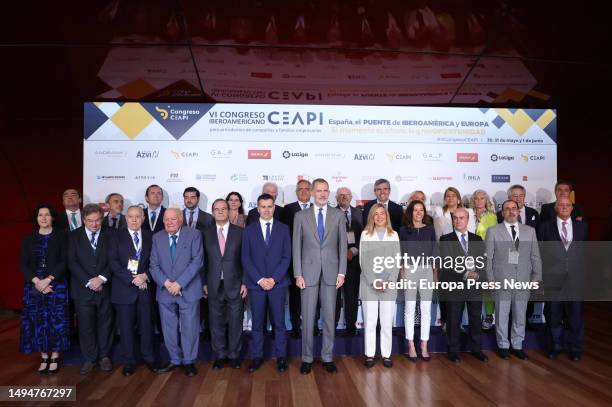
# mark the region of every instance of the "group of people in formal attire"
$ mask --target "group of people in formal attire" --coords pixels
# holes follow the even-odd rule
[[[121,193],[108,194],[104,207],[93,203],[81,207],[81,196],[75,188],[64,191],[62,199],[64,210],[58,212],[49,204],[39,204],[34,213],[35,231],[23,238],[21,269],[25,277],[20,345],[21,352],[42,354],[38,374],[53,374],[59,370],[60,354],[70,348],[71,330],[75,324],[84,361],[79,372],[85,375],[97,367],[108,372],[114,368],[110,356],[116,327],[120,331],[119,348],[124,362],[122,373],[130,377],[140,362],[160,375],[182,367],[187,377],[195,375],[201,333],[211,341],[214,369],[241,368],[243,321],[246,300],[252,316],[250,373],[258,370],[264,362],[264,336],[268,323],[272,326],[276,367],[281,372],[287,371],[287,336],[301,337],[302,374],[310,373],[315,359],[314,335],[322,335],[321,361],[326,372],[338,371],[333,359],[336,328],[343,307],[347,336],[359,335],[356,326],[359,303],[362,308],[365,364],[368,368],[376,364],[377,337],[383,366],[392,367],[392,333],[399,290],[376,288],[370,265],[361,254],[369,244],[384,243],[389,250],[417,256],[438,254],[455,258],[486,255],[486,264],[465,270],[416,264],[411,274],[400,267],[388,269],[376,278],[391,283],[405,278],[438,281],[499,280],[510,277],[519,281],[542,281],[542,258],[553,259],[552,267],[564,270],[573,254],[573,241],[587,240],[587,226],[582,208],[570,201],[571,184],[560,180],[555,187],[556,201],[542,206],[541,213],[525,205],[525,187],[512,185],[499,214],[485,190],[476,190],[466,206],[456,188],[448,187],[444,194],[444,205],[428,211],[424,192],[414,191],[406,208],[390,200],[391,184],[383,178],[374,183],[375,198],[361,208],[351,207],[352,192],[344,186],[336,191],[337,206],[331,207],[328,181],[320,179],[298,181],[296,188],[297,201],[282,207],[276,204],[278,186],[270,182],[264,184],[255,208],[245,214],[242,196],[236,191],[213,201],[211,214],[199,209],[200,191],[191,186],[183,191],[184,209],[162,207],[163,188],[151,184],[145,192],[146,208],[135,204],[124,211]],[[481,329],[491,329],[494,316],[499,356],[528,358],[523,348],[530,290],[499,290],[490,296],[478,290],[464,290],[458,294],[440,298],[441,319],[448,338],[448,359],[459,362],[461,322],[465,306],[469,318],[468,345],[472,355],[483,362],[488,359],[481,349]],[[549,356],[554,359],[565,350],[572,360],[580,360],[583,340],[582,302],[552,301],[545,306],[550,342]],[[409,360],[429,361],[428,343],[434,290],[421,288],[404,292],[404,322]],[[161,364],[154,348],[154,331],[160,331],[169,357]],[[541,254],[537,239],[560,242],[545,255]],[[291,329],[285,327],[285,307],[288,301]]]

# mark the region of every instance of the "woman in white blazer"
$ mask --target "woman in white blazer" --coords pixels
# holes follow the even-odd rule
[[[433,213],[434,225],[437,240],[439,240],[440,236],[453,232],[452,214],[456,208],[463,207],[461,200],[461,196],[458,190],[453,187],[448,187],[444,193],[444,204],[441,208],[437,206],[433,208]],[[469,232],[474,233],[476,228],[475,215],[472,208],[466,208],[469,215],[468,226],[467,228]]]
[[[391,353],[392,347],[392,330],[396,304],[397,292],[395,288],[385,288],[382,283],[397,282],[399,273],[399,268],[397,264],[390,268],[383,267],[382,264],[376,262],[375,258],[388,257],[396,257],[400,252],[399,236],[392,228],[390,216],[384,205],[377,203],[371,208],[368,216],[367,223],[361,235],[360,246],[359,250],[361,271],[360,282],[360,296],[364,323],[365,364],[369,368],[373,366],[376,347],[376,328],[380,315],[380,347],[384,366],[388,368],[392,367]]]

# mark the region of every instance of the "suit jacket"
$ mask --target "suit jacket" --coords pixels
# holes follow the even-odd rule
[[[142,225],[143,229],[151,232],[154,234],[164,229],[163,219],[166,208],[162,206],[159,211],[159,215],[156,219],[155,226],[153,230],[151,229],[149,213],[148,212],[148,208],[144,208],[144,221]]]
[[[280,212],[279,220],[288,226],[290,235],[291,237],[293,234],[293,226],[295,214],[303,210],[300,205],[299,201],[295,201],[284,206]],[[311,202],[310,206],[314,205]],[[275,210],[275,216],[276,214],[276,208]]]
[[[256,222],[259,218],[260,216],[258,211],[257,208],[252,208],[248,213],[246,221],[247,226],[248,224]],[[281,217],[283,211],[283,207],[280,206],[275,204],[275,210],[273,216],[274,219],[281,220],[282,223]]]
[[[580,293],[588,263],[587,259],[586,248],[584,244],[576,244],[572,242],[583,242],[588,240],[588,226],[586,222],[581,221],[571,220],[572,228],[572,241],[566,251],[558,229],[556,218],[541,223],[538,232],[543,264],[543,281],[545,289],[554,290],[562,289],[567,293],[573,292]]]
[[[347,248],[349,249],[354,247],[358,250],[359,248],[361,236],[364,228],[363,223],[363,212],[361,209],[350,206],[351,216],[351,221],[347,232],[353,232],[355,239],[355,243],[346,243],[348,244]],[[359,252],[350,262],[347,258],[347,268],[359,268]],[[337,207],[342,213],[343,217],[345,217],[342,209],[338,205]]]
[[[388,209],[390,216],[393,230],[395,230],[399,235],[399,230],[401,226],[404,211],[401,205],[400,205],[390,200],[388,202]],[[367,225],[367,220],[370,210],[375,203],[377,203],[376,199],[369,201],[364,205],[363,212],[363,218],[362,225]]]
[[[488,229],[486,237],[487,269],[487,280],[491,282],[495,281],[502,282],[502,289],[504,279],[513,279],[521,282],[538,281],[542,281],[542,266],[538,243],[535,229],[529,226],[518,224],[519,236],[519,259],[517,265],[509,264],[509,249],[514,246],[511,235],[506,228],[505,223],[501,223]]]
[[[295,213],[292,245],[293,249],[293,268],[295,277],[302,276],[307,286],[318,286],[322,275],[323,285],[335,285],[338,273],[345,275],[347,260],[346,254],[347,246],[346,224],[344,214],[336,208],[328,206],[324,223],[324,236],[323,241],[319,240],[316,223],[315,207],[314,204],[311,208]]]
[[[113,279],[113,283],[111,289],[111,302],[118,304],[133,304],[137,300],[140,289],[132,283],[133,276],[127,268],[129,259],[136,256],[136,250],[133,243],[133,238],[129,229],[124,228],[113,233],[110,239],[108,252],[110,268]],[[152,301],[154,287],[153,280],[149,270],[149,262],[151,253],[152,241],[152,233],[141,229],[141,250],[137,272],[137,274],[146,273],[149,278],[148,289],[144,292],[147,294],[144,298]]]
[[[290,283],[288,271],[291,260],[291,242],[288,226],[283,223],[275,220],[272,225],[269,245],[266,246],[260,223],[260,222],[253,223],[247,226],[244,230],[242,241],[242,248],[241,252],[242,264],[245,275],[245,284],[249,290],[264,290],[256,283],[262,278],[273,278],[275,282],[275,287],[287,287]]]
[[[538,212],[533,208],[525,206],[525,214],[526,218],[525,220],[525,224],[534,228],[537,230],[540,220],[540,216]],[[497,222],[501,224],[504,220],[502,212],[498,210],[497,214]]]
[[[66,278],[67,264],[68,241],[67,239],[68,233],[64,230],[54,228],[48,239],[47,254],[46,262],[47,268],[47,275],[53,275],[54,281],[59,282]],[[27,234],[23,241],[20,260],[20,269],[23,274],[26,281],[29,282],[36,276],[37,261],[35,256],[37,231]]]
[[[205,261],[204,265],[205,283],[207,286],[209,298],[215,298],[220,295],[219,290],[221,279],[221,273],[223,273],[224,293],[230,298],[237,298],[240,294],[240,290],[241,286],[244,282],[244,278],[241,257],[241,252],[243,233],[243,229],[230,223],[226,238],[225,250],[223,256],[221,253],[217,234],[218,230],[216,225],[206,228],[204,232],[204,241]]]
[[[68,265],[70,272],[70,289],[71,297],[77,302],[83,302],[92,300],[97,294],[107,299],[110,295],[111,276],[108,259],[108,250],[110,233],[103,229],[99,229],[95,254],[87,235],[83,225],[69,233]],[[96,292],[86,287],[89,279],[100,275],[104,277],[108,280],[102,287],[102,291]]]
[[[397,282],[400,269],[395,267],[390,268],[386,268],[380,273],[374,272],[374,257],[382,256],[385,257],[394,257],[401,252],[400,242],[398,233],[394,231],[390,237],[386,232],[381,242],[376,231],[371,236],[364,230],[360,239],[360,244],[359,251],[362,254],[359,259],[362,272],[360,276],[360,299],[363,301],[373,301],[377,300],[392,301],[396,299],[398,290],[390,289],[379,291],[374,288],[374,280],[379,279],[386,282]]]
[[[441,281],[453,281],[457,282],[464,281],[467,270],[465,267],[456,267],[460,264],[464,266],[464,262],[456,262],[456,258],[467,257],[457,235],[454,230],[453,232],[440,236],[440,255],[443,259],[447,257],[453,257],[454,268],[448,268],[442,267]],[[474,272],[478,273],[479,280],[486,280],[486,269],[485,248],[484,243],[481,238],[477,235],[468,231],[467,235],[468,257],[474,258]],[[477,258],[481,259],[478,263]],[[442,265],[446,264],[443,260]]]
[[[113,229],[118,230],[126,227],[127,225],[125,215],[121,214],[120,213],[118,220],[118,225],[117,227],[113,227]],[[107,213],[107,215],[103,217],[102,224],[102,228],[109,228],[109,216]]]
[[[543,222],[551,220],[556,220],[557,216],[556,212],[554,208],[556,203],[556,200],[555,202],[543,204],[540,211],[540,222]],[[581,204],[575,203],[571,214],[571,220],[586,221],[586,217],[584,209]]]
[[[180,230],[177,242],[176,253],[174,262],[171,258],[169,236],[165,231],[153,235],[152,242],[152,247],[149,267],[150,273],[157,286],[156,296],[158,303],[169,303],[177,301],[167,290],[164,286],[165,281],[178,282],[181,287],[182,299],[188,302],[199,301],[203,294],[200,272],[203,262],[202,235],[199,231],[183,226]]]
[[[214,224],[214,219],[212,215],[198,208],[198,213],[197,222],[195,228],[201,231],[203,231],[205,228]],[[189,214],[189,210],[184,208],[183,213],[184,220],[183,224],[188,226]]]

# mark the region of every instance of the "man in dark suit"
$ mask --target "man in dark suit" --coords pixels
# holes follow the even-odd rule
[[[74,230],[82,226],[82,218],[80,208],[82,201],[79,191],[73,188],[69,188],[64,191],[62,195],[62,202],[65,210],[58,212],[58,215],[54,222],[53,227],[58,229],[70,231]]]
[[[268,194],[272,196],[276,202],[278,194],[278,187],[276,183],[272,182],[267,182],[263,184],[262,190],[262,194]],[[259,213],[255,207],[248,212],[246,223],[247,225],[257,221],[259,217]],[[275,205],[274,219],[280,219],[282,212],[283,208],[279,205]]]
[[[213,216],[199,208],[200,192],[196,187],[188,187],[183,191],[184,205],[185,207],[183,215],[185,220],[185,224],[189,227],[199,229],[197,230],[203,231],[205,227],[213,225],[214,221]]]
[[[584,329],[583,310],[583,304],[580,300],[587,261],[585,244],[576,242],[583,242],[588,240],[588,227],[586,222],[571,219],[573,206],[569,198],[559,197],[555,204],[557,218],[541,223],[538,234],[541,242],[544,274],[544,290],[549,300],[545,306],[545,315],[548,326],[549,340],[549,357],[554,360],[563,350],[562,337],[564,338],[568,356],[574,361],[580,361],[583,348]]]
[[[468,283],[473,283],[477,281],[486,279],[485,270],[485,248],[482,239],[477,235],[467,231],[469,212],[463,208],[457,208],[453,213],[453,222],[454,232],[440,236],[440,255],[442,259],[452,258],[452,268],[442,268],[441,280],[449,282],[460,282],[464,283],[464,289],[445,292],[447,312],[447,320],[446,331],[448,339],[448,359],[454,362],[459,362],[461,323],[464,307],[467,303],[469,326],[468,336],[471,354],[479,360],[483,362],[488,359],[481,349],[481,324],[482,292],[473,287],[467,288]],[[449,263],[443,260],[443,266]]]
[[[510,187],[507,192],[508,199],[510,199],[516,202],[519,208],[518,223],[532,227],[537,230],[540,220],[540,216],[536,209],[529,207],[525,205],[526,189],[521,185],[516,184]],[[526,314],[527,329],[532,330],[533,328],[530,320],[533,315],[535,302],[530,300],[527,305]],[[498,224],[503,222],[504,218],[501,210],[497,212],[497,218]]]
[[[165,209],[162,205],[163,197],[163,191],[160,186],[153,184],[146,188],[145,199],[148,206],[144,210],[145,221],[142,226],[144,230],[150,231],[154,234],[164,229],[164,225],[163,222]]]
[[[376,203],[383,204],[388,211],[390,215],[393,230],[395,230],[399,235],[399,230],[401,226],[403,214],[403,210],[402,206],[390,200],[389,197],[391,189],[389,181],[382,178],[375,181],[374,188],[374,192],[376,196],[376,199],[369,201],[364,205],[363,212],[363,217],[362,224],[366,225],[369,212],[372,206]]]
[[[347,270],[344,284],[341,289],[344,297],[344,313],[346,324],[346,335],[351,336],[356,335],[356,325],[359,296],[360,271],[359,258],[359,246],[361,234],[363,230],[363,214],[361,210],[350,205],[352,198],[352,193],[350,189],[346,187],[342,187],[337,190],[336,195],[337,206],[343,213],[345,218],[347,233]],[[338,319],[340,311],[339,305],[337,303],[336,314]],[[338,290],[338,297],[340,297],[340,290]]]
[[[555,192],[556,200],[562,198],[566,198],[571,200],[570,196],[573,191],[573,186],[569,181],[559,180],[555,185]],[[557,216],[555,208],[556,202],[548,203],[542,205],[540,213],[540,217],[542,222],[556,219]],[[582,221],[587,219],[585,213],[583,206],[577,203],[574,203],[571,215],[572,220]]]
[[[222,369],[227,358],[233,368],[239,369],[243,318],[243,305],[247,292],[244,280],[241,258],[242,237],[243,229],[229,222],[229,208],[227,202],[223,199],[218,199],[213,202],[212,208],[215,224],[204,231],[204,241],[205,259],[204,270],[205,274],[204,291],[208,297],[209,313],[211,325],[211,335],[212,349],[215,354],[214,369]],[[226,318],[228,322],[227,331],[225,324]]]
[[[177,208],[169,208],[165,211],[163,220],[164,231],[154,234],[152,240],[152,248],[150,260],[150,274],[156,284],[156,296],[161,319],[164,344],[170,357],[170,363],[156,370],[159,374],[172,371],[182,364],[186,375],[191,378],[197,374],[195,363],[198,354],[200,317],[199,316],[199,302],[202,295],[202,288],[201,271],[203,262],[202,235],[197,231],[188,227],[183,227],[182,211]]]
[[[183,191],[184,205],[183,216],[185,220],[185,224],[189,227],[196,229],[203,233],[205,228],[214,224],[214,220],[212,215],[204,211],[199,208],[200,192],[196,187],[188,187]],[[205,295],[200,301],[200,315],[201,321],[204,327],[203,332],[203,339],[207,341],[210,337],[210,333],[208,301]],[[203,270],[201,274],[203,275]]]
[[[105,371],[113,370],[109,356],[112,340],[113,315],[110,297],[110,271],[107,252],[110,233],[101,229],[103,210],[97,204],[88,204],[82,209],[84,226],[73,231],[69,238],[69,252],[68,263],[71,274],[70,287],[71,296],[74,301],[77,318],[80,348],[85,360],[80,370],[81,374],[87,374],[99,363],[100,368]]]
[[[282,208],[282,213],[279,219],[288,226],[291,238],[293,235],[293,226],[295,214],[303,210],[310,208],[311,204],[311,182],[305,179],[301,179],[296,186],[296,191],[297,201],[291,203],[286,205]],[[289,286],[289,304],[290,318],[292,327],[291,332],[291,337],[296,338],[300,337],[301,316],[300,313],[300,290],[295,284],[295,279],[293,275],[293,267],[290,263],[289,272],[291,283]],[[276,207],[275,212],[276,215]]]
[[[516,184],[510,187],[507,192],[508,199],[510,199],[516,202],[519,209],[518,222],[522,224],[530,226],[537,229],[540,220],[540,216],[536,209],[529,207],[525,205],[526,189],[521,185]],[[497,212],[497,219],[498,223],[503,223],[504,218],[501,210]]]
[[[106,216],[104,216],[102,223],[102,228],[109,228],[113,230],[118,230],[126,226],[126,217],[122,214],[124,205],[124,199],[122,195],[118,193],[112,193],[106,196],[105,202],[107,206],[107,210],[108,212]]]
[[[287,287],[290,283],[288,272],[289,264],[291,260],[291,241],[289,237],[289,229],[284,223],[273,220],[273,213],[275,209],[273,196],[267,194],[263,194],[258,197],[257,203],[260,215],[259,222],[248,225],[244,231],[242,242],[242,263],[245,275],[245,281],[248,289],[252,314],[252,361],[249,371],[253,372],[260,368],[263,362],[264,326],[266,319],[266,303],[268,303],[275,331],[275,351],[278,371],[283,372],[287,370],[287,341],[284,317],[284,308],[287,292]]]
[[[153,330],[153,292],[152,278],[149,272],[149,261],[152,243],[152,236],[150,232],[142,230],[141,226],[144,220],[144,213],[142,207],[134,205],[127,209],[127,226],[115,232],[110,240],[108,255],[110,267],[113,279],[111,290],[111,300],[115,307],[120,333],[120,346],[125,362],[123,369],[123,375],[130,376],[134,373],[136,363],[134,326],[137,322],[140,337],[140,351],[148,368],[154,371]]]

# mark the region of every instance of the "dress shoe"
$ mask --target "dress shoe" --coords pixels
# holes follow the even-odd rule
[[[373,367],[375,363],[375,359],[371,357],[367,357],[364,362],[364,364],[367,368],[371,368]]]
[[[279,372],[283,372],[287,371],[288,367],[287,360],[284,358],[278,358],[277,361],[277,369]]]
[[[459,353],[453,352],[449,352],[448,354],[448,358],[450,361],[455,363],[460,362],[460,358],[458,354]]]
[[[133,375],[135,371],[135,366],[132,364],[125,364],[122,370],[122,374],[127,377]]]
[[[44,365],[44,368],[37,370],[37,374],[40,375],[47,375],[49,371],[49,366],[50,360],[47,356],[46,358],[41,358],[41,365]]]
[[[554,350],[550,352],[549,351],[548,358],[553,359],[557,359],[561,352],[560,350]]]
[[[183,365],[183,366],[185,373],[186,376],[191,377],[195,376],[198,372],[194,364],[192,363],[188,364]]]
[[[213,369],[218,370],[222,369],[224,366],[224,360],[222,359],[216,359],[213,363]]]
[[[302,362],[300,369],[300,373],[303,374],[309,374],[311,371],[312,367],[312,363],[304,362]]]
[[[330,362],[323,362],[323,366],[328,373],[337,373],[337,368],[334,362],[332,361]]]
[[[412,362],[416,362],[418,359],[418,355],[414,356],[412,356],[408,353],[407,355],[406,353],[406,357]]]
[[[101,370],[104,371],[109,372],[107,371],[112,371],[113,368],[111,360],[107,357],[105,357],[101,359],[99,365]]]
[[[472,351],[471,354],[473,356],[477,359],[482,362],[486,362],[488,359],[488,357],[481,351]]]
[[[261,358],[256,358],[254,359],[253,359],[250,365],[248,370],[252,373],[259,369],[263,363],[263,359]]]
[[[528,359],[528,357],[526,353],[521,349],[512,349],[511,352],[512,355],[522,360],[524,360]]]
[[[171,372],[172,371],[179,367],[179,366],[169,362],[169,363],[156,369],[155,372],[159,374]]]
[[[241,367],[241,363],[239,358],[234,358],[236,359],[230,359],[229,362],[230,366],[235,369],[240,369]]]
[[[570,359],[575,362],[577,362],[581,360],[581,354],[577,352],[572,352],[570,355]]]
[[[83,363],[80,369],[80,374],[84,375],[89,373],[94,369],[95,365],[94,363],[90,361],[87,361]]]
[[[498,350],[498,355],[503,359],[507,360],[510,358],[509,351],[509,350],[505,348],[502,348]]]
[[[392,362],[391,358],[383,358],[383,366],[387,368],[391,368],[393,366],[393,362]]]
[[[48,368],[46,373],[47,375],[51,375],[56,374],[59,370],[59,357],[55,358],[51,358],[49,361],[49,363]],[[54,364],[56,365],[55,369],[51,369],[51,365]]]

